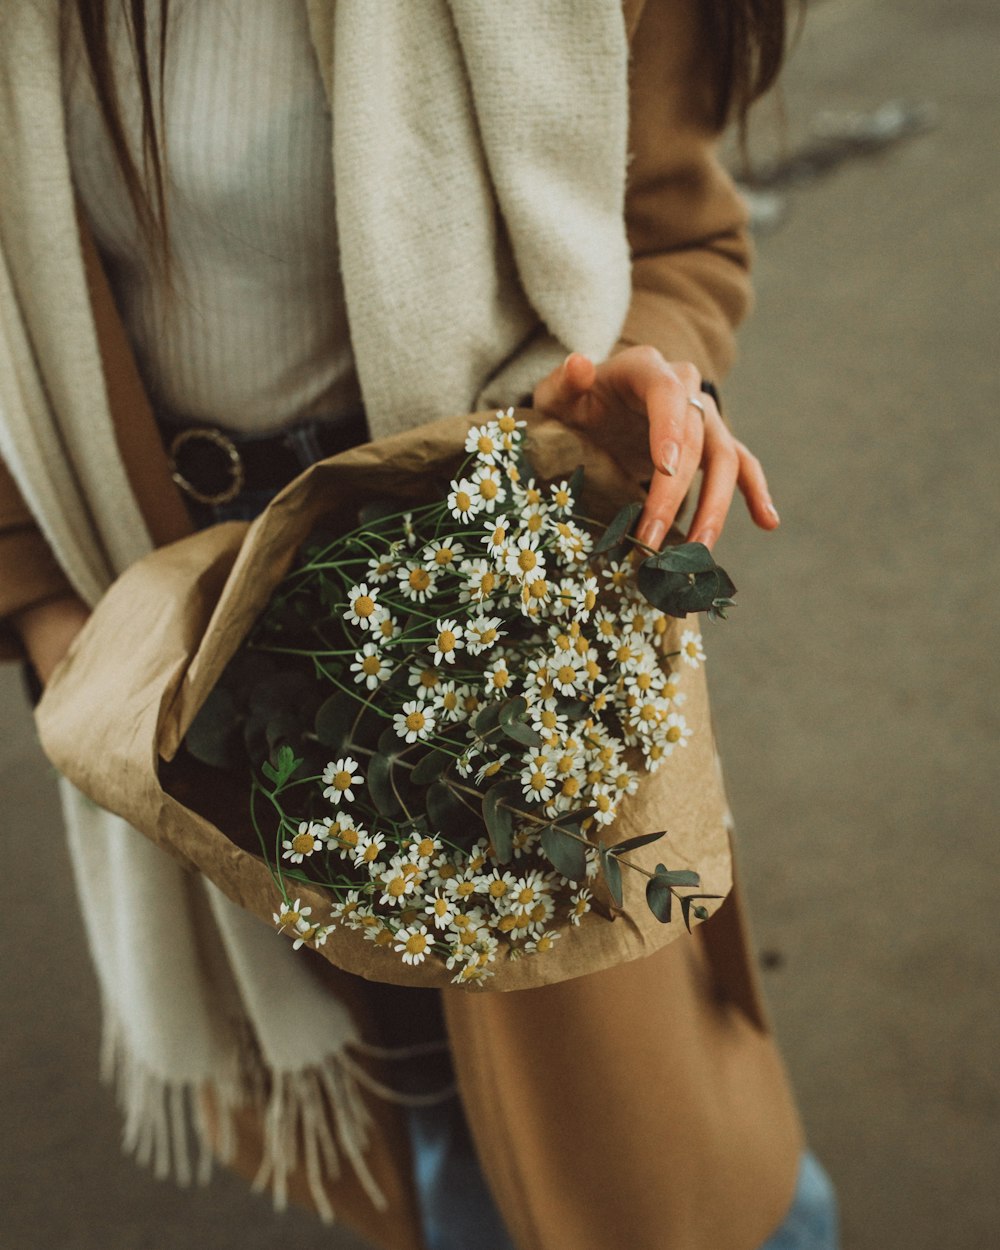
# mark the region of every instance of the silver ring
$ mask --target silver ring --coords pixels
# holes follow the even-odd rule
[[[704,418],[706,411],[704,403],[696,396],[688,396],[688,403],[696,407],[701,413]]]

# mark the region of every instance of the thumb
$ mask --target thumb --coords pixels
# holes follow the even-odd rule
[[[596,367],[589,357],[581,353],[573,352],[536,386],[533,397],[534,407],[561,417],[569,415],[568,411],[576,401],[592,387],[596,376]]]

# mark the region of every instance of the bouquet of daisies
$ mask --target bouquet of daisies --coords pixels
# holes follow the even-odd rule
[[[249,781],[249,820],[275,886],[274,924],[300,946],[324,947],[337,933],[349,933],[404,968],[434,965],[458,984],[479,985],[518,959],[544,954],[589,924],[606,925],[624,910],[623,868],[637,875],[653,923],[670,924],[676,903],[685,926],[709,916],[701,872],[670,858],[671,839],[665,827],[617,830],[619,818],[652,774],[666,779],[708,724],[689,722],[686,704],[704,658],[700,634],[681,622],[690,611],[723,615],[734,587],[703,546],[691,543],[652,553],[630,536],[642,504],[632,499],[608,521],[587,513],[585,470],[546,480],[534,466],[525,421],[512,409],[469,427],[460,464],[423,503],[369,498],[347,529],[315,526],[185,734],[186,750],[209,767],[241,770]],[[665,862],[650,863],[646,849],[660,842]]]

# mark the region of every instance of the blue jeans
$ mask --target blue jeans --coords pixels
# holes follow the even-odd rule
[[[481,1172],[458,1097],[429,1107],[411,1108],[408,1112],[409,1134],[424,1237],[428,1250],[515,1250]],[[759,1250],[837,1250],[839,1245],[836,1200],[832,1183],[815,1156],[808,1151],[802,1157],[795,1194],[785,1221]]]

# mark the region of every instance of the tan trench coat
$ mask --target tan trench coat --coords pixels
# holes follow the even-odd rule
[[[709,923],[651,957],[552,987],[504,994],[450,992],[443,995],[443,1010],[461,1093],[486,1172],[505,1220],[521,1250],[754,1250],[780,1223],[791,1200],[802,1143],[801,1128],[763,1006],[739,894],[737,890]],[[718,380],[732,361],[732,331],[748,307],[750,250],[744,206],[715,158],[708,83],[711,59],[694,0],[624,0],[632,51],[627,225],[633,256],[633,297],[620,345],[651,342],[670,360],[693,360],[705,376]],[[189,531],[191,525],[166,463],[139,376],[89,231],[82,222],[81,233],[116,434],[129,477],[155,542],[167,543]],[[403,1123],[396,1107],[370,1099],[379,1127],[372,1153],[372,1166],[391,1202],[387,1214],[378,1214],[350,1176],[329,1187],[338,1214],[387,1250],[419,1250],[421,1244]],[[0,621],[69,588],[10,476],[0,463]],[[417,999],[343,975],[317,959],[316,970],[351,1005],[366,1038],[378,1041],[387,1010],[403,1010],[420,1032]],[[241,1125],[239,1168],[251,1169],[259,1134],[250,1118]],[[7,625],[0,644],[9,658],[20,654],[17,637]]]

